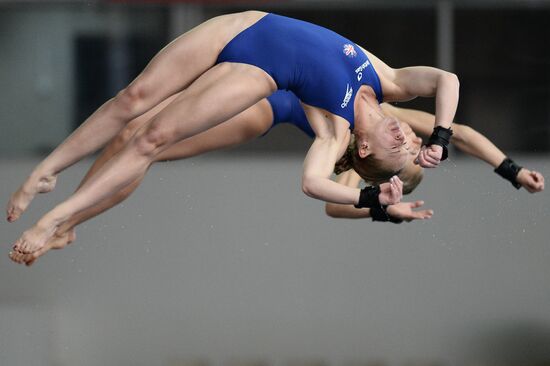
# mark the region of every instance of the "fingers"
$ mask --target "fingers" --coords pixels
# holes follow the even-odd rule
[[[433,215],[434,211],[430,209],[427,210],[415,211],[415,213],[419,219],[430,219]]]
[[[402,197],[402,193],[403,183],[398,176],[394,176],[390,179],[391,195],[390,200],[390,204],[394,204],[400,202],[400,201]]]
[[[416,163],[425,168],[434,168],[438,166],[440,162],[440,158],[443,153],[439,150],[441,147],[434,145],[428,146],[430,147],[423,146],[415,162]]]
[[[403,183],[401,179],[396,175],[391,178],[392,180],[393,178],[393,183],[397,189],[398,191],[399,196],[401,199],[403,187]]]
[[[534,171],[530,171],[525,169],[521,170],[516,179],[525,189],[531,193],[541,192],[544,188],[544,178],[541,173]]]
[[[418,208],[424,205],[424,201],[420,200],[417,201],[408,203],[409,207],[411,208],[410,215],[407,219],[406,217],[405,220],[409,222],[415,220],[419,220],[430,219],[433,215],[434,211],[430,209],[421,210],[417,211],[412,211],[412,209],[417,208]]]
[[[540,173],[536,171],[532,171],[530,174],[536,184],[534,188],[538,191],[536,192],[541,191],[544,189],[544,178],[541,173]]]
[[[418,208],[424,205],[424,201],[420,200],[410,203],[410,207],[413,208]]]

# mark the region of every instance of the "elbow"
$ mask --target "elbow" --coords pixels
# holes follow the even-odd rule
[[[307,195],[309,197],[316,198],[315,189],[315,179],[312,177],[304,176],[302,179],[302,189],[303,193]]]
[[[330,203],[326,203],[328,204],[325,204],[325,211],[326,215],[332,218],[339,218],[338,211],[336,208],[336,205]]]
[[[460,88],[460,83],[459,79],[457,75],[451,72],[445,72],[444,76],[447,83],[449,83],[450,86],[451,84],[456,91],[457,96],[458,96]]]
[[[453,130],[452,143],[460,147],[467,144],[473,131],[471,127],[465,125],[454,123],[452,128]]]

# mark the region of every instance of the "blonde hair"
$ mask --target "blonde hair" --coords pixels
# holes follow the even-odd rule
[[[383,160],[377,158],[375,154],[371,154],[364,158],[361,158],[358,153],[353,135],[345,153],[335,165],[334,173],[339,174],[348,170],[353,169],[367,182],[387,181],[394,175],[400,173],[388,167]]]
[[[350,144],[341,159],[335,164],[334,173],[339,174],[352,169],[369,185],[378,185],[388,181],[393,175],[400,175],[401,170],[396,171],[388,167],[383,160],[378,159],[373,153],[364,158],[360,158],[353,136]],[[423,170],[421,169],[409,176],[400,176],[403,182],[403,194],[409,194],[419,185],[423,178]]]

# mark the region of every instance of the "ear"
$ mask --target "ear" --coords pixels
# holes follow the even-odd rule
[[[369,145],[366,139],[361,139],[358,143],[358,147],[357,145],[358,150],[358,154],[361,159],[365,158],[371,154],[372,152],[369,147]]]

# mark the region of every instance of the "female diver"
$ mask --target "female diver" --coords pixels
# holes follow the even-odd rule
[[[157,161],[184,159],[207,152],[243,143],[265,134],[276,125],[285,122],[295,125],[310,137],[314,136],[298,99],[291,92],[279,91],[229,120],[211,129],[176,144],[157,156]],[[422,168],[413,162],[421,145],[421,139],[415,135],[410,126],[418,133],[428,136],[434,122],[434,116],[424,112],[394,107],[384,102],[381,107],[385,114],[391,117],[399,118],[408,141],[409,160],[399,176],[403,181],[403,193],[410,193],[422,179]],[[59,228],[52,239],[34,255],[16,256],[29,266],[39,257],[51,249],[61,249],[75,240],[75,226],[101,213],[126,199],[138,186],[143,179],[139,179],[115,195],[95,206],[72,217]],[[479,158],[496,167],[505,159],[505,155],[493,144],[481,134],[465,125],[453,124],[455,133],[452,142],[460,150]],[[168,100],[144,115],[130,122],[127,126],[104,150],[94,163],[79,186],[81,186],[126,144],[135,131],[155,113],[161,109]],[[423,205],[422,201],[401,202],[387,208],[388,220],[394,223],[429,218],[434,213],[430,210],[412,211]],[[327,203],[326,214],[335,218],[371,218],[381,220],[375,215],[371,215],[371,209],[366,208],[358,209],[352,206]],[[517,186],[523,186],[530,192],[538,192],[544,188],[544,179],[541,174],[522,168],[512,181]],[[337,181],[351,187],[357,187],[361,180],[360,176],[348,167],[342,168],[346,163],[342,161],[337,164],[339,169],[348,170],[337,177]],[[231,136],[231,139],[223,139],[222,136]]]
[[[77,192],[43,216],[32,228],[24,232],[14,245],[14,254],[23,256],[37,252],[52,238],[58,228],[74,215],[96,205],[139,179],[158,155],[176,143],[215,126],[252,106],[278,89],[292,90],[300,100],[316,137],[304,161],[302,189],[308,196],[328,202],[368,207],[398,203],[401,197],[401,181],[396,177],[378,188],[368,187],[361,190],[333,182],[330,178],[335,163],[344,154],[353,130],[358,156],[363,159],[376,156],[377,162],[389,172],[398,172],[406,163],[408,154],[404,148],[404,134],[396,121],[383,117],[379,110],[378,102],[408,100],[417,96],[436,97],[436,121],[434,131],[427,146],[422,147],[417,159],[423,167],[436,167],[445,156],[452,122],[457,108],[459,83],[455,74],[429,67],[410,67],[394,69],[351,41],[327,29],[302,21],[255,10],[213,18],[181,36],[159,52],[145,69],[131,84],[102,106],[40,164],[38,169],[42,174],[31,179],[29,194],[18,197],[8,206],[8,214],[13,220],[25,208],[33,194],[44,189],[56,174],[106,144],[130,121],[142,115],[169,97],[181,91],[177,97],[140,127],[124,147],[81,187]]]

